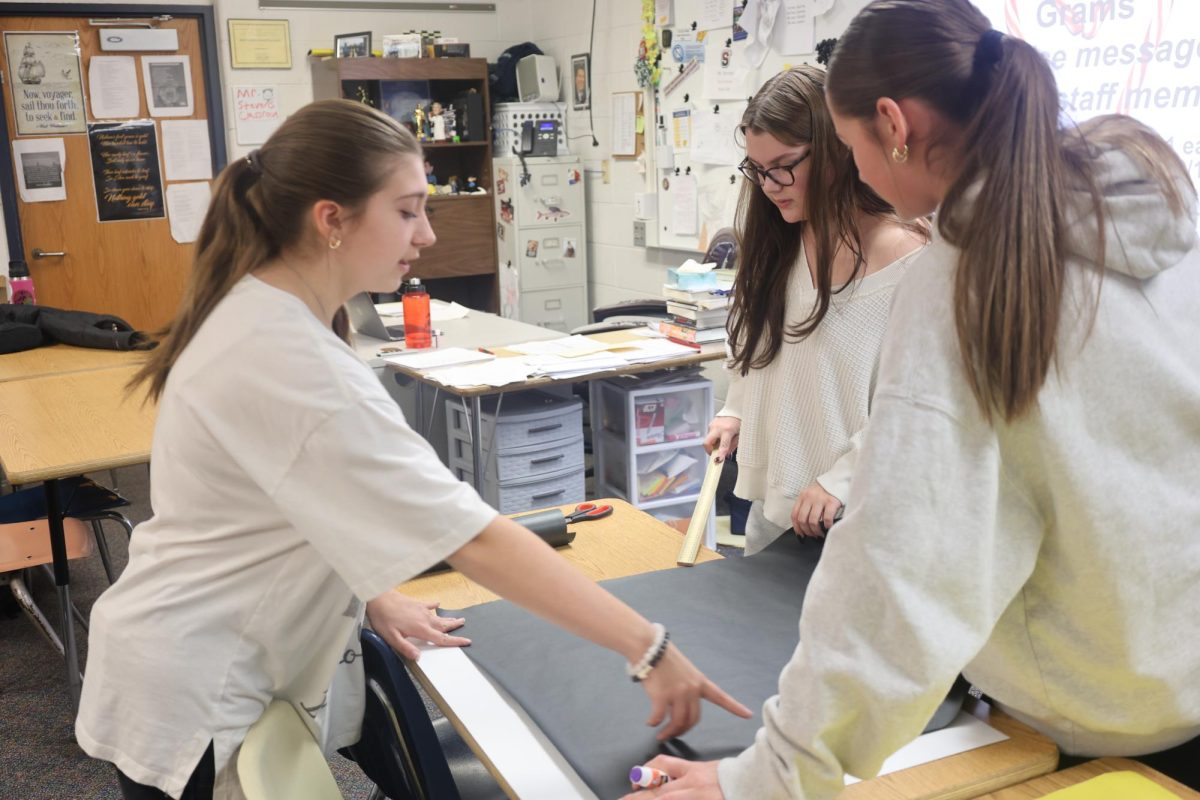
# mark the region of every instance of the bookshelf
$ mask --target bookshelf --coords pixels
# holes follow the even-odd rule
[[[440,184],[457,175],[462,183],[472,176],[487,194],[434,194],[429,197],[430,220],[438,242],[423,251],[410,274],[427,283],[431,296],[448,301],[456,301],[473,308],[495,311],[498,306],[498,264],[492,166],[492,141],[486,60],[473,58],[413,59],[367,58],[327,58],[311,62],[314,99],[343,98],[365,101],[413,127],[409,109],[411,98],[422,95],[425,102],[437,101],[446,106],[468,91],[482,96],[481,113],[472,128],[470,141],[426,141],[421,144]]]

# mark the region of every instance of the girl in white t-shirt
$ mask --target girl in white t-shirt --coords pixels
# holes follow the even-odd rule
[[[747,153],[740,167],[745,179],[738,207],[738,267],[729,326],[729,386],[725,404],[710,425],[705,445],[721,459],[737,448],[738,474],[735,495],[754,501],[746,529],[746,555],[757,553],[790,527],[800,535],[819,536],[830,525],[846,498],[861,431],[866,423],[876,367],[893,290],[912,259],[926,241],[924,228],[899,222],[889,205],[860,181],[849,152],[837,139],[824,99],[824,70],[800,65],[771,77],[751,99],[739,125]]]
[[[348,344],[344,303],[359,292],[395,290],[423,248],[433,244],[420,146],[403,126],[363,104],[340,100],[314,103],[291,116],[261,149],[230,164],[215,183],[213,199],[198,239],[194,268],[179,312],[134,383],[147,385],[159,407],[152,452],[152,518],[134,532],[127,571],[93,607],[89,657],[75,734],[86,753],[116,764],[125,797],[240,797],[233,757],[246,732],[273,698],[288,699],[316,718],[330,703],[327,691],[365,600],[371,625],[398,649],[409,634],[440,644],[464,643],[447,632],[458,623],[433,619],[425,606],[390,590],[442,559],[476,581],[575,633],[620,653],[631,663],[655,662],[642,684],[652,699],[651,725],[670,718],[660,737],[679,735],[698,721],[702,698],[744,717],[751,713],[702,676],[665,638],[663,632],[572,568],[540,539],[487,506],[470,487],[451,476]]]

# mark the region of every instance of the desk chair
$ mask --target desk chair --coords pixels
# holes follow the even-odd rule
[[[575,328],[569,333],[574,334],[586,334],[643,327],[647,324],[670,319],[666,309],[666,300],[661,298],[647,298],[624,301],[607,306],[597,307],[592,310],[593,323]]]
[[[55,649],[64,654],[64,645],[51,624],[34,601],[28,585],[35,567],[42,567],[53,580],[48,565],[52,560],[44,493],[40,487],[23,489],[0,497],[0,583],[7,583],[17,603]],[[88,557],[93,552],[93,538],[110,584],[115,578],[101,522],[106,519],[118,521],[128,533],[133,529],[130,522],[115,509],[129,504],[120,495],[85,478],[77,478],[60,482],[61,506],[65,509],[64,530],[68,559]],[[86,617],[72,604],[72,616],[87,630]],[[88,537],[84,522],[91,522],[92,536]]]
[[[238,778],[247,800],[342,800],[342,795],[317,742],[307,724],[292,704],[281,700],[275,700],[267,708],[263,715],[247,732],[237,759]]]
[[[481,800],[505,797],[503,791],[454,730],[448,718],[432,721],[422,699],[401,659],[379,635],[365,628],[361,635],[366,686],[366,704],[361,741],[341,752],[357,762],[363,771],[377,786],[370,800],[386,797],[392,800]]]

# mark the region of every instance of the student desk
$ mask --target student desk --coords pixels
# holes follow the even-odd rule
[[[57,485],[60,479],[149,461],[156,410],[153,405],[143,405],[141,393],[126,397],[125,386],[139,368],[126,366],[28,378],[0,383],[0,463],[11,484],[28,484],[44,480],[56,586],[61,610],[68,682],[73,700],[77,706],[81,684],[76,643],[70,607],[69,574]]]
[[[424,435],[428,425],[424,418],[424,387],[428,385],[461,398],[467,403],[472,435],[473,464],[483,464],[482,437],[474,434],[482,428],[482,397],[494,395],[502,398],[505,393],[655,371],[696,365],[726,357],[724,342],[703,345],[700,350],[688,355],[568,378],[538,377],[500,387],[485,386],[469,387],[447,387],[429,378],[422,372],[382,361],[378,356],[380,349],[390,347],[402,349],[402,345],[356,334],[355,349],[374,366],[383,366],[389,371],[406,375],[416,380],[418,417],[413,420],[413,427]],[[443,333],[439,340],[439,347],[482,348],[503,353],[503,346],[531,341],[553,339],[565,335],[560,332],[487,313],[472,310],[465,318],[434,323]],[[618,341],[629,335],[625,330],[591,335],[600,341]],[[480,493],[483,488],[483,469],[474,469],[473,486]]]
[[[1108,772],[1119,771],[1131,771],[1139,774],[1171,792],[1184,800],[1200,800],[1199,793],[1139,762],[1124,758],[1106,757],[1084,763],[1077,766],[1050,774],[981,796],[980,800],[1031,800],[1055,791],[1069,787]]]
[[[1054,742],[983,703],[975,703],[972,713],[1009,736],[1009,740],[849,786],[840,797],[848,800],[964,800],[1050,772],[1057,765],[1058,753]],[[605,519],[572,525],[577,536],[571,546],[558,551],[592,579],[601,580],[673,568],[682,538],[676,530],[617,498],[594,501],[614,505],[614,514]],[[440,601],[445,608],[457,609],[491,601],[497,597],[455,571],[418,578],[403,584],[398,590],[417,599]],[[476,747],[474,738],[448,706],[441,705],[464,739]],[[431,685],[418,662],[412,664],[417,677],[429,691]],[[699,562],[721,557],[702,547]],[[490,760],[481,755],[481,760],[493,770]],[[708,708],[705,713],[722,713]],[[573,506],[560,507],[567,512]]]
[[[141,351],[116,351],[57,344],[25,351],[0,355],[0,383],[15,380],[51,375],[111,368],[138,364],[147,354]]]

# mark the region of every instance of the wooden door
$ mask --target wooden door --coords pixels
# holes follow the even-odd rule
[[[13,186],[25,253],[10,253],[10,259],[23,258],[28,264],[40,305],[115,314],[141,330],[154,330],[168,321],[174,314],[182,294],[193,253],[193,245],[175,242],[167,218],[99,222],[88,135],[64,133],[66,201],[24,203]],[[197,17],[181,17],[153,23],[157,27],[177,29],[180,48],[172,53],[100,51],[100,37],[107,28],[91,25],[87,16],[0,16],[0,32],[76,32],[78,36],[88,122],[94,122],[87,76],[92,55],[122,55],[135,57],[140,108],[137,119],[150,121],[141,58],[150,55],[188,55],[193,89],[193,114],[189,117],[161,117],[155,119],[164,212],[167,184],[162,155],[162,119],[209,119],[200,22]],[[3,102],[10,140],[35,138],[18,134],[12,88],[19,76],[9,74],[12,61],[5,52],[0,62],[3,79]],[[65,255],[34,256],[34,250]],[[11,159],[12,145],[5,143]],[[142,14],[155,13],[148,8]]]

